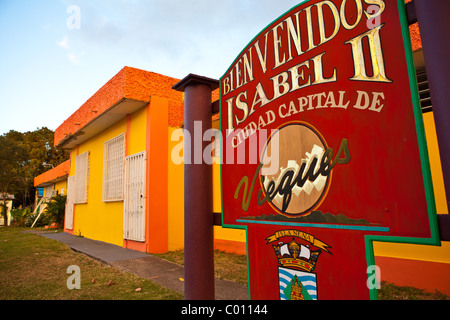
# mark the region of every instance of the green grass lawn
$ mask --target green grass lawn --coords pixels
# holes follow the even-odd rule
[[[183,300],[183,294],[162,287],[149,280],[122,271],[114,267],[102,264],[82,254],[74,252],[65,244],[25,231],[31,231],[26,228],[10,228],[0,227],[0,300],[148,300]],[[247,260],[245,255],[228,254],[220,251],[215,251],[215,273],[216,277],[247,284]],[[448,300],[449,297],[438,292],[434,293],[429,293],[419,289],[407,287],[400,287],[387,283],[382,283],[379,293],[379,300]],[[72,265],[80,267],[81,277],[81,289],[68,290],[67,281],[71,274],[67,274],[67,268]],[[184,251],[176,251],[156,256],[182,265],[184,261]]]
[[[228,254],[220,251],[215,251],[214,260],[215,258],[215,273],[216,277],[235,281],[247,285],[247,260],[245,255]],[[411,287],[403,287],[397,286],[391,283],[382,282],[380,290],[378,292],[379,295],[378,300],[449,300],[449,297],[439,292],[430,293],[423,290]],[[184,251],[175,251],[164,254],[157,255],[160,257],[174,262],[180,264],[184,263]]]
[[[82,254],[75,253],[66,245],[54,240],[30,233],[23,233],[28,229],[0,227],[0,300],[71,300],[75,299],[84,300],[178,300],[183,299],[183,295],[174,291],[164,288],[146,279],[121,271],[116,268],[104,265]],[[67,281],[72,274],[67,274],[67,268],[72,265],[80,267],[81,281],[81,289],[68,290]]]

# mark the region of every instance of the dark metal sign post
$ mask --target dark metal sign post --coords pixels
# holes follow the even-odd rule
[[[435,122],[443,173],[445,189],[447,197],[447,205],[450,209],[450,102],[450,91],[448,87],[450,83],[450,61],[448,58],[450,51],[450,20],[448,16],[450,13],[450,1],[446,0],[435,0],[431,1],[423,0],[415,0],[416,15],[419,26],[425,62],[433,108]],[[438,215],[441,233],[441,237],[447,239],[450,233],[450,222],[449,215]]]
[[[214,277],[213,232],[212,197],[212,174],[211,159],[206,159],[203,152],[210,141],[203,141],[204,132],[212,127],[211,92],[218,88],[219,81],[190,74],[172,88],[185,93],[185,128],[184,151],[185,167],[184,171],[185,235],[185,300],[213,300],[215,296]],[[190,133],[190,140],[185,136]]]

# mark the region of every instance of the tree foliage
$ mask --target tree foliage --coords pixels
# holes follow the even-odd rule
[[[0,136],[0,198],[1,208],[0,212],[3,216],[4,220],[4,225],[8,224],[6,203],[9,194],[18,192],[23,181],[22,178],[27,159],[27,154],[25,148],[19,144],[5,136]]]
[[[0,137],[0,193],[5,194],[15,194],[15,204],[21,204],[25,207],[34,201],[34,177],[38,176],[50,168],[43,166],[43,163],[51,164],[55,167],[69,158],[69,154],[67,150],[59,150],[54,145],[54,132],[46,127],[42,127],[35,130],[23,133],[12,130]]]

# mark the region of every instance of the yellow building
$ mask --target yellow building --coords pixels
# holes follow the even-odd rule
[[[67,192],[67,180],[69,173],[70,165],[70,161],[65,161],[65,162],[52,169],[45,172],[34,179],[34,185],[37,189],[42,188],[43,191],[41,195],[37,194],[37,198],[41,196],[48,199],[57,194],[65,195]]]
[[[180,80],[154,73],[128,67],[125,67],[99,90],[55,131],[55,146],[70,149],[70,171],[68,179],[68,195],[66,212],[65,231],[74,234],[145,252],[157,253],[184,248],[184,163],[174,163],[171,159],[172,149],[180,142],[171,140],[173,132],[183,125],[184,105],[183,94],[170,88]],[[227,240],[239,239],[240,250],[245,250],[245,235],[240,231],[221,230],[221,227],[216,227],[218,245],[231,243]],[[215,165],[215,184],[220,183],[219,166]],[[215,202],[215,210],[220,211],[220,203]],[[220,194],[215,198],[220,200]]]
[[[66,195],[67,191],[67,180],[69,173],[70,165],[70,161],[66,161],[61,164],[53,168],[34,178],[34,185],[37,189],[36,190],[36,194],[35,207],[34,211],[39,215],[44,212],[45,209],[50,198],[56,195]]]

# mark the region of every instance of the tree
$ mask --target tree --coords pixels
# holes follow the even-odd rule
[[[13,139],[9,139],[5,136],[0,136],[0,194],[2,199],[2,209],[1,211],[4,217],[4,222],[6,226],[8,218],[5,210],[6,205],[7,195],[16,192],[20,187],[24,170],[27,160],[27,153],[24,147],[22,146]]]
[[[13,193],[17,202],[22,203],[24,207],[34,202],[34,178],[49,169],[41,164],[46,163],[51,164],[55,167],[69,158],[69,154],[68,150],[58,149],[54,146],[54,132],[44,126],[33,131],[22,133],[12,130],[2,136],[4,143],[16,149],[19,157],[13,157],[8,154],[12,153],[6,149],[0,148],[0,156],[7,166],[18,168],[8,174],[14,176],[14,186],[8,185],[8,192]],[[0,190],[6,188],[0,187]]]
[[[22,202],[24,206],[28,203],[28,196],[30,196],[30,202],[34,201],[34,178],[48,170],[48,167],[44,167],[43,163],[51,164],[55,167],[57,166],[69,158],[69,154],[67,150],[59,150],[54,145],[54,132],[45,127],[43,127],[34,131],[25,132],[22,136],[23,145],[27,151],[29,159],[23,177],[26,187],[24,190]],[[20,195],[17,196],[20,200]]]

